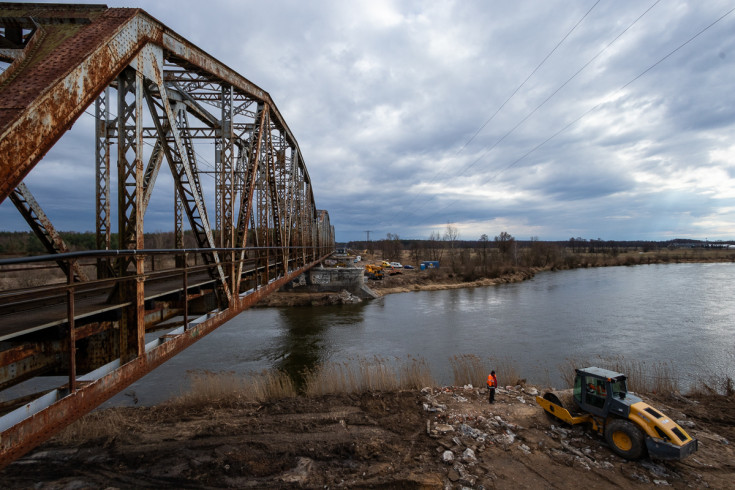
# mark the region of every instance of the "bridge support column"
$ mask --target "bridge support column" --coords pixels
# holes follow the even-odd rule
[[[143,77],[141,73],[129,67],[118,77],[118,199],[119,247],[125,249],[144,250],[143,221],[143,164],[142,115]],[[145,329],[144,316],[144,256],[137,255],[135,259],[135,277],[121,284],[119,290],[121,299],[133,299],[132,304],[124,308],[120,324],[120,358],[123,363],[143,354]],[[118,262],[118,276],[123,277],[129,274],[128,269],[129,261],[121,258]]]

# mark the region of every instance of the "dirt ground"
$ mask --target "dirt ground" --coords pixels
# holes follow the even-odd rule
[[[367,488],[390,487],[425,488],[567,488],[574,485],[589,488],[731,488],[735,479],[735,415],[732,409],[733,397],[663,397],[649,401],[699,439],[699,451],[682,462],[626,461],[611,453],[602,439],[578,427],[560,426],[549,420],[534,400],[535,387],[499,388],[495,404],[488,405],[484,388],[453,388],[286,399],[265,404],[245,404],[237,408],[188,408],[177,406],[111,409],[91,415],[116,427],[112,434],[75,441],[54,439],[0,472],[3,488],[143,488],[158,487],[197,488]]]

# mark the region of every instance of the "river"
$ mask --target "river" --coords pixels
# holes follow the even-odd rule
[[[583,269],[540,273],[530,281],[490,287],[395,294],[358,305],[249,309],[133,385],[105,405],[128,404],[135,396],[141,404],[155,404],[187,388],[187,370],[250,372],[276,367],[294,373],[321,363],[377,356],[385,359],[421,357],[428,362],[438,383],[452,383],[451,356],[458,354],[472,354],[512,362],[529,381],[560,386],[559,368],[568,358],[593,360],[599,357],[618,356],[648,362],[670,361],[679,370],[685,384],[701,375],[735,375],[735,263],[650,265]]]

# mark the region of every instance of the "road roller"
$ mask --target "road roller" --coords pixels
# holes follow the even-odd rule
[[[698,450],[698,441],[690,436],[685,430],[659,410],[650,406],[639,397],[627,390],[626,375],[597,367],[589,367],[576,370],[573,390],[552,391],[536,397],[536,401],[545,411],[556,419],[570,425],[585,424],[604,438],[613,452],[626,459],[635,460],[648,456],[655,459],[670,460],[681,460]]]

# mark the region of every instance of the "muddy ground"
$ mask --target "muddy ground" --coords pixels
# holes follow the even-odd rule
[[[662,397],[649,401],[685,427],[700,443],[699,451],[682,462],[626,461],[611,453],[602,439],[582,429],[552,423],[534,401],[535,387],[499,388],[495,405],[488,405],[484,389],[454,388],[286,399],[277,402],[243,404],[235,408],[164,406],[145,408],[116,408],[88,415],[95,419],[76,432],[86,434],[75,440],[56,438],[0,472],[3,488],[336,488],[404,487],[409,488],[595,488],[731,488],[735,479],[735,416],[732,409],[733,397]],[[108,425],[108,430],[94,437],[94,424]]]

